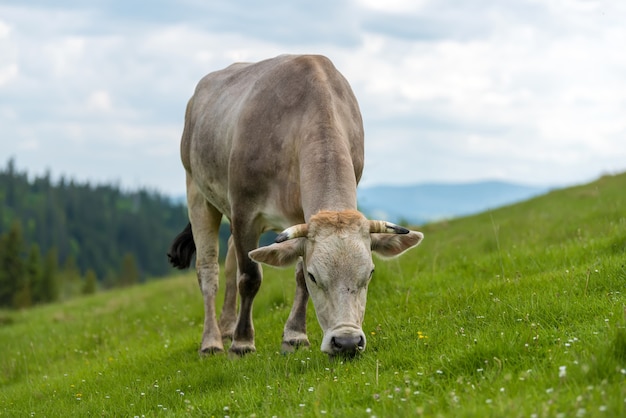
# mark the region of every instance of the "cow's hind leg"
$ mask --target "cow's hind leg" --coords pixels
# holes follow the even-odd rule
[[[309,295],[306,286],[302,261],[298,261],[296,268],[296,289],[294,301],[290,314],[284,328],[282,346],[282,352],[291,352],[300,347],[309,347],[310,343],[307,337],[306,328],[306,312]]]
[[[224,300],[219,322],[219,326],[223,340],[225,338],[232,339],[237,319],[237,311],[236,307],[237,297],[237,260],[233,237],[231,236],[228,242],[228,249],[225,262],[225,276],[226,282]]]
[[[220,330],[217,323],[215,309],[215,299],[219,284],[218,244],[219,228],[222,216],[213,206],[208,203],[195,187],[188,178],[188,207],[193,236],[196,246],[196,268],[198,281],[204,300],[204,312],[205,316],[200,354],[210,354],[224,351]]]

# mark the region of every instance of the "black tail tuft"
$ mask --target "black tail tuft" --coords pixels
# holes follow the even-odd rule
[[[181,233],[177,235],[171,245],[167,255],[170,263],[173,266],[179,269],[184,269],[189,267],[193,256],[196,251],[196,248],[192,233],[191,225],[190,222]]]

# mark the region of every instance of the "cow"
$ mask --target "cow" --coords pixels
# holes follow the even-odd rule
[[[230,354],[241,355],[256,351],[252,318],[253,301],[262,281],[261,263],[276,266],[296,265],[296,287],[294,303],[284,327],[282,349],[287,352],[309,344],[306,328],[306,309],[310,295],[323,333],[321,351],[331,355],[352,355],[365,349],[366,339],[362,329],[368,285],[374,271],[372,252],[388,257],[394,257],[419,244],[424,235],[388,222],[369,220],[357,210],[357,186],[362,174],[364,159],[364,132],[361,114],[354,94],[347,81],[326,57],[314,55],[283,55],[256,63],[236,63],[202,78],[187,105],[181,144],[181,159],[185,170],[189,224],[174,240],[168,253],[171,264],[179,268],[188,268],[195,252],[197,277],[204,301],[204,323],[200,354],[224,352],[223,339],[231,339]],[[223,309],[218,323],[215,311],[215,300],[218,287],[218,231],[224,215],[230,222],[231,231],[225,263],[226,288]],[[257,249],[260,235],[268,230],[281,231],[273,244]],[[236,309],[237,291],[241,299],[238,315]]]

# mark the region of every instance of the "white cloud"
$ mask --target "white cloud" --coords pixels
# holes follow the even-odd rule
[[[378,32],[366,35],[365,44],[359,55],[361,60],[372,59],[368,66],[356,59],[349,71],[361,94],[366,122],[373,119],[385,126],[370,131],[370,141],[384,141],[385,146],[369,147],[368,163],[377,174],[365,175],[367,183],[397,182],[398,175],[390,176],[384,172],[391,155],[401,149],[402,155],[414,162],[420,159],[424,152],[436,152],[439,163],[425,169],[418,168],[419,176],[457,181],[497,174],[502,179],[541,182],[579,181],[593,177],[593,169],[580,169],[579,164],[584,161],[589,167],[620,166],[617,159],[626,157],[620,144],[626,132],[624,118],[619,116],[625,111],[626,89],[614,87],[623,85],[624,55],[614,53],[626,46],[626,38],[620,26],[599,26],[603,15],[590,16],[585,4],[566,9],[553,5],[546,15],[493,24],[489,34],[472,39],[408,39]],[[558,19],[555,25],[563,32],[555,33],[553,26],[540,24],[547,19]],[[399,116],[405,126],[395,129],[389,124]],[[441,119],[447,120],[452,129],[442,133]],[[477,162],[470,170],[463,159]],[[406,122],[411,114],[417,120],[413,123]],[[495,169],[485,167],[484,160],[489,162]],[[394,171],[399,171],[396,159]],[[433,147],[433,140],[441,143]],[[586,13],[586,22],[580,18]],[[412,182],[406,174],[405,181]]]
[[[108,91],[102,90],[98,90],[91,93],[87,99],[86,104],[90,110],[107,112],[111,111],[113,107],[112,100]]]
[[[7,84],[13,80],[18,76],[19,70],[17,64],[12,63],[4,67],[0,67],[0,87]]]
[[[9,83],[17,77],[19,72],[19,68],[16,62],[16,50],[11,39],[12,26],[0,19],[0,57],[2,57],[0,60],[0,88]]]
[[[370,10],[389,13],[413,13],[421,10],[428,1],[429,0],[387,0],[383,2],[376,0],[357,0],[357,3]]]
[[[10,33],[11,29],[10,25],[5,22],[1,20],[0,21],[0,40],[1,40],[8,37]]]
[[[77,2],[72,9],[48,6],[0,6],[0,123],[3,127],[3,145],[0,160],[14,154],[18,162],[42,171],[46,168],[89,178],[142,182],[176,194],[184,193],[184,181],[177,151],[185,105],[199,78],[234,61],[256,61],[283,53],[321,53],[330,57],[351,83],[360,102],[366,127],[366,184],[436,180],[454,181],[491,178],[544,183],[576,182],[589,179],[607,170],[626,169],[623,141],[626,133],[626,55],[619,52],[626,46],[626,3],[595,1],[552,1],[469,2],[392,0],[383,4],[369,0],[320,2],[314,8],[303,3],[273,4],[271,10],[260,9],[256,3],[232,2],[160,3],[146,12],[115,2],[95,6]]]

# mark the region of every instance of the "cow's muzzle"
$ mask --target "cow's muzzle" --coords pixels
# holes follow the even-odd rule
[[[343,329],[332,332],[325,338],[322,347],[322,351],[327,353],[331,356],[339,355],[348,356],[353,356],[365,349],[366,341],[364,333],[359,329],[350,328],[348,329]]]
[[[334,352],[339,353],[354,353],[363,350],[365,346],[365,341],[363,336],[358,335],[356,336],[347,336],[331,337],[331,346]]]

